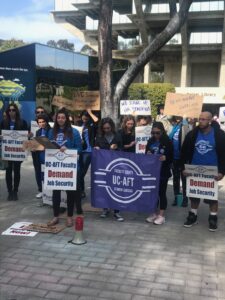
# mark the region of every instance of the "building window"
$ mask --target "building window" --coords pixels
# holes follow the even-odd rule
[[[190,36],[190,44],[221,44],[222,42],[222,32],[192,32]]]
[[[224,1],[204,1],[202,2],[193,2],[190,8],[191,13],[192,12],[201,11],[215,11],[224,10]]]

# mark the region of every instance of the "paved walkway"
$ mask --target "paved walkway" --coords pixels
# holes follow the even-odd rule
[[[159,299],[225,300],[225,206],[222,201],[225,197],[225,190],[223,185],[220,190],[220,199],[219,230],[214,233],[208,231],[208,206],[202,203],[199,212],[199,224],[189,229],[182,226],[188,212],[188,208],[171,207],[172,197],[172,188],[168,186],[169,203],[167,215],[167,222],[162,226],[149,225],[144,222],[147,214],[123,213],[126,219],[124,223],[115,222],[111,217],[105,220],[100,220],[98,212],[86,212],[84,234],[88,243],[81,246],[76,246],[67,243],[74,235],[73,228],[67,228],[57,235],[49,234],[37,234],[34,238],[22,237],[0,236],[0,300],[13,299],[19,300],[54,299],[90,300],[99,299],[126,299],[130,300]],[[30,160],[23,164],[21,185],[18,202],[5,201],[7,196],[4,179],[4,172],[0,171],[0,233],[14,223],[19,221],[46,222],[52,217],[52,209],[48,207],[37,207],[38,202],[35,198],[36,189],[32,164]]]

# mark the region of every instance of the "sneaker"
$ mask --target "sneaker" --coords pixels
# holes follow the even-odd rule
[[[102,218],[106,218],[109,214],[110,213],[109,209],[103,209],[103,210],[100,216]]]
[[[165,223],[165,217],[164,217],[160,215],[158,215],[156,219],[155,219],[153,223],[156,225],[161,225]]]
[[[154,213],[155,214],[151,214],[147,219],[146,217],[146,222],[149,223],[153,223],[154,221],[157,217],[158,216]]]
[[[209,220],[209,231],[212,231],[213,232],[217,230],[217,215],[209,215],[208,222]]]
[[[184,224],[184,227],[189,228],[198,223],[197,220],[197,215],[196,215],[192,212],[190,211],[186,221]]]
[[[38,199],[42,198],[42,192],[38,192],[40,193],[36,194],[36,198]]]
[[[124,220],[124,218],[118,213],[114,213],[114,216],[118,222],[123,222]]]

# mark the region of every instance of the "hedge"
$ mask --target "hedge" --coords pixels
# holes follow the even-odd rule
[[[152,115],[154,118],[157,114],[158,105],[163,104],[164,104],[167,91],[168,92],[175,92],[175,86],[169,83],[151,83],[147,84],[141,83],[134,83],[132,84],[131,84],[128,90],[128,95],[129,99],[134,100],[149,99],[151,102],[151,107]]]

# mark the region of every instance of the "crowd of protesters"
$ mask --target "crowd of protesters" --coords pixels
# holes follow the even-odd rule
[[[166,222],[165,213],[167,206],[167,187],[169,178],[173,176],[174,206],[178,205],[178,197],[182,197],[182,207],[188,207],[188,198],[186,194],[186,178],[188,174],[185,170],[184,164],[215,166],[219,169],[215,180],[221,180],[225,173],[225,132],[220,129],[220,125],[210,112],[202,112],[198,120],[187,119],[177,116],[169,117],[164,115],[163,106],[159,106],[159,112],[155,120],[148,116],[138,116],[135,120],[134,116],[123,116],[120,127],[117,131],[116,126],[112,119],[108,117],[101,119],[89,110],[83,112],[75,118],[63,108],[59,109],[53,118],[53,124],[52,129],[49,123],[49,117],[43,107],[38,106],[35,111],[37,124],[39,128],[36,133],[36,137],[47,137],[56,143],[62,152],[68,149],[75,149],[79,153],[77,184],[76,190],[67,192],[67,219],[66,224],[69,228],[73,223],[74,205],[78,215],[83,215],[82,198],[86,198],[85,187],[85,177],[91,162],[91,154],[94,148],[135,153],[135,126],[151,126],[151,135],[147,143],[145,155],[159,155],[159,159],[162,163],[159,183],[158,206],[157,210],[147,218],[146,222],[162,225]],[[8,161],[6,167],[6,183],[8,191],[7,201],[18,201],[18,191],[20,180],[21,161]],[[0,130],[29,130],[28,124],[20,117],[19,109],[15,103],[10,103],[6,109],[0,125]],[[32,156],[38,191],[37,198],[42,198],[43,171],[42,166],[45,161],[45,151],[32,151]],[[49,222],[49,226],[56,225],[59,221],[61,194],[61,190],[53,190],[52,196],[53,208],[53,219]],[[190,227],[197,223],[197,210],[200,202],[200,198],[190,198],[190,211],[183,226]],[[212,200],[205,200],[209,205],[209,230],[214,232],[217,228],[218,201]],[[115,219],[120,222],[124,220],[119,211],[115,209],[113,213]],[[110,214],[110,208],[105,207],[99,217],[105,218]],[[82,134],[72,126],[73,124],[82,128]],[[34,137],[29,131],[28,138]]]

